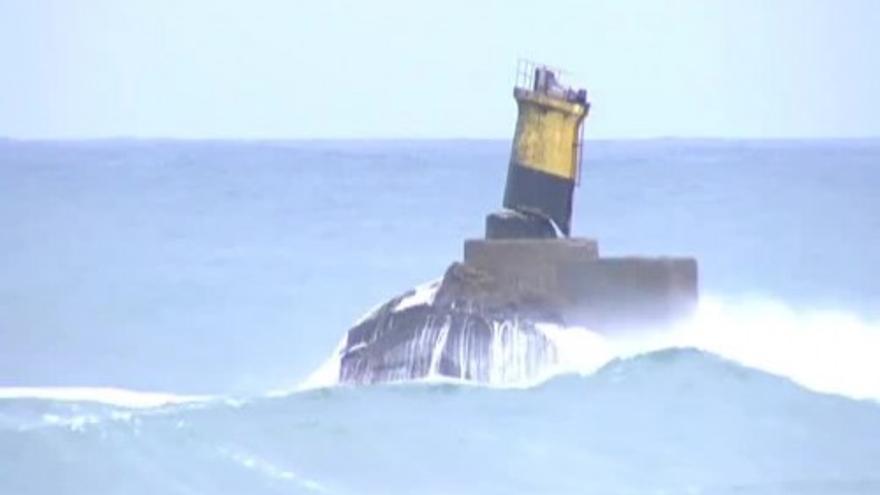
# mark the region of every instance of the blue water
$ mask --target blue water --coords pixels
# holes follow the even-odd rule
[[[694,329],[670,339],[630,345],[630,353],[589,375],[563,374],[539,386],[516,390],[434,385],[318,390],[266,397],[266,390],[295,388],[326,360],[349,325],[375,304],[442,273],[461,253],[461,240],[482,235],[483,217],[500,203],[510,143],[499,141],[376,142],[191,142],[119,141],[57,143],[0,141],[0,387],[111,387],[213,396],[209,401],[135,410],[101,401],[36,399],[31,392],[0,397],[0,493],[880,493],[880,364],[880,194],[880,141],[655,141],[590,143],[575,208],[574,233],[597,238],[604,254],[693,254],[700,262],[701,291],[709,302]],[[673,344],[699,347],[705,350],[660,350]]]
[[[809,393],[782,379],[733,365],[694,351],[663,351],[632,360],[614,362],[588,378],[564,377],[528,391],[441,386],[395,386],[369,389],[336,389],[238,402],[222,402],[123,414],[111,407],[27,401],[0,404],[0,485],[5,493],[434,493],[633,493],[778,494],[878,493],[880,489],[880,406]],[[17,431],[4,423],[21,424]]]

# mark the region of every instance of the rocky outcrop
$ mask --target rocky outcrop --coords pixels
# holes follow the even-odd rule
[[[430,377],[448,377],[487,383],[531,382],[557,362],[558,350],[546,330],[574,325],[602,333],[623,333],[672,325],[692,312],[697,300],[697,265],[691,258],[599,257],[597,242],[587,239],[495,239],[465,241],[463,263],[452,263],[441,280],[394,297],[349,329],[341,354],[339,382],[359,384],[420,379]]]
[[[357,384],[409,380],[433,377],[447,377],[489,383],[505,383],[536,378],[547,365],[555,361],[557,352],[553,343],[541,329],[541,325],[562,323],[556,303],[545,294],[501,284],[486,272],[460,263],[452,263],[441,280],[415,289],[392,299],[368,315],[349,330],[342,350],[339,382]]]

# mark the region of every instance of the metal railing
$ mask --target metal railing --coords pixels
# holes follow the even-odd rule
[[[565,86],[564,80],[569,73],[562,69],[545,64],[538,63],[527,59],[519,59],[517,63],[516,79],[514,85],[517,88],[533,91],[535,90],[535,77],[537,69],[544,69],[554,73],[558,84]]]

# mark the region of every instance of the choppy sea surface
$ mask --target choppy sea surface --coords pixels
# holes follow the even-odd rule
[[[199,142],[153,141],[25,142],[0,140],[0,494],[117,493],[374,493],[876,494],[880,489],[880,140],[810,141],[610,141],[589,143],[575,207],[574,233],[597,238],[603,254],[693,255],[699,259],[702,301],[694,318],[671,330],[621,338],[588,333],[560,335],[564,359],[542,382],[496,387],[437,381],[361,388],[332,387],[332,353],[348,326],[376,304],[437,276],[461,255],[462,239],[482,236],[484,215],[500,206],[510,143],[502,141],[387,141]]]

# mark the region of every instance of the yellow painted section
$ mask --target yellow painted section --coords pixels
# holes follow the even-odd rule
[[[521,165],[566,179],[574,181],[577,175],[577,159],[580,125],[588,112],[588,106],[520,88],[514,90],[514,96],[518,104],[518,116],[513,145],[512,160]]]

